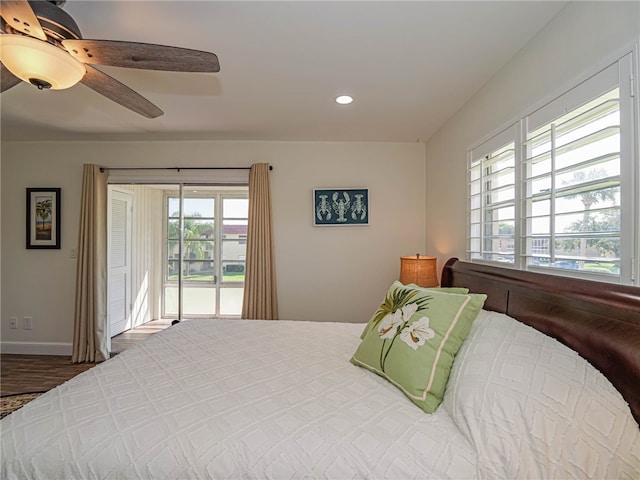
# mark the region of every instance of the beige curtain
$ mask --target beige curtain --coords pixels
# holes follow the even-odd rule
[[[242,315],[246,319],[278,319],[278,313],[275,266],[273,234],[271,214],[271,200],[269,180],[269,164],[254,164],[251,168],[249,176],[249,197],[246,270]]]
[[[76,290],[72,363],[104,361],[108,358],[106,313],[107,271],[107,173],[100,171],[100,166],[84,164],[78,245],[78,254],[76,274]]]

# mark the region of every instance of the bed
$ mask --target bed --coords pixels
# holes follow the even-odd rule
[[[387,351],[420,352],[436,328],[435,309],[427,310],[431,325],[389,337],[390,316],[369,319],[366,333],[361,318],[353,323],[243,320],[193,320],[181,322],[50,391],[1,420],[2,478],[74,479],[79,478],[149,479],[234,478],[395,478],[523,478],[640,478],[640,295],[637,288],[586,282],[459,261],[451,258],[443,269],[442,286],[452,290],[425,291],[410,287],[429,301],[472,298],[484,300],[452,358],[438,406],[419,406],[398,383],[361,365],[358,355],[369,336],[386,344]],[[395,318],[399,322],[416,312],[405,307]]]

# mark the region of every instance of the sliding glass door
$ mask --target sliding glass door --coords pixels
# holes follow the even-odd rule
[[[247,227],[248,221],[248,187],[190,186],[173,189],[167,188],[164,193],[164,280],[162,312],[164,318],[215,318],[225,316],[239,316],[241,312],[245,272]]]

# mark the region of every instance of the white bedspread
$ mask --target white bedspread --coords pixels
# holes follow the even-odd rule
[[[185,479],[190,478],[332,478],[471,478],[476,476],[476,453],[443,408],[428,416],[405,398],[401,392],[379,377],[348,362],[359,342],[363,324],[231,320],[223,321],[190,320],[178,324],[51,391],[2,420],[2,478],[76,479],[87,478]]]
[[[193,320],[180,323],[45,394],[1,421],[2,479],[195,479],[199,478],[346,479],[482,478],[491,479],[607,478],[640,479],[640,431],[622,397],[600,373],[567,347],[508,317],[482,311],[457,356],[443,403],[433,415],[426,414],[403,396],[399,389],[377,376],[348,362],[360,341],[363,324],[230,320]]]

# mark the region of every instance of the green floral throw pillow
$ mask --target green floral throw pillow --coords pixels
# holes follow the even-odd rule
[[[414,284],[405,285],[398,281],[395,281],[391,286],[406,287],[412,289],[423,289],[431,291],[432,290],[436,290],[440,292],[462,294],[466,294],[470,291],[466,288],[458,287],[420,287]],[[363,339],[368,331],[376,320],[378,314],[381,310],[379,309],[372,317],[367,324],[364,329],[360,336],[361,339]],[[379,308],[383,309],[385,306],[384,304]],[[392,305],[389,305],[388,308],[392,308]]]
[[[484,304],[487,295],[446,293],[394,282],[387,294],[384,302],[370,321],[370,326],[364,338],[351,360],[353,364],[366,368],[385,378],[402,390],[407,397],[427,413],[433,413],[442,401],[446,385],[455,356],[469,332],[472,324]]]

